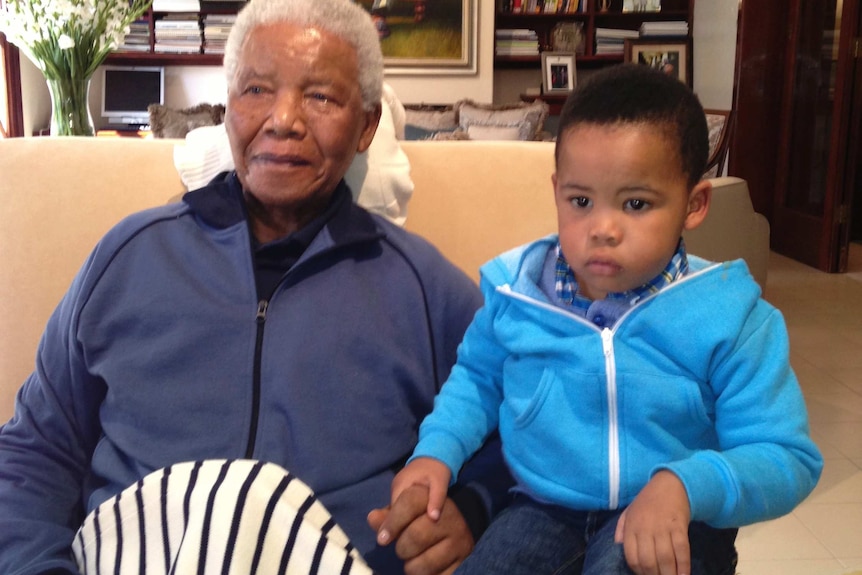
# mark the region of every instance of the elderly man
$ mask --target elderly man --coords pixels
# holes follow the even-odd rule
[[[34,371],[20,390],[14,417],[0,429],[0,573],[77,573],[70,551],[73,537],[86,514],[154,471],[182,462],[218,459],[251,459],[279,464],[310,486],[372,567],[380,573],[449,573],[469,551],[492,510],[488,504],[507,487],[502,464],[492,449],[489,464],[474,472],[471,485],[455,486],[438,522],[424,519],[425,492],[418,488],[387,510],[397,544],[378,548],[365,514],[389,501],[389,483],[415,444],[417,428],[452,366],[459,341],[481,298],[475,286],[427,242],[354,205],[343,177],[355,154],[370,146],[380,114],[382,59],[375,29],[368,14],[349,0],[252,0],[239,16],[228,43],[225,66],[229,87],[226,124],[236,169],[185,195],[182,202],[136,214],[109,231],[92,253],[46,326]],[[372,526],[383,520],[379,513],[370,516]]]

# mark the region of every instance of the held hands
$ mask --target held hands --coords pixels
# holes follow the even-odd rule
[[[405,563],[405,572],[409,575],[450,575],[473,549],[474,542],[471,532],[454,502],[446,497],[450,474],[445,465],[432,459],[420,458],[410,463],[393,481],[391,505],[385,508],[372,510],[368,516],[368,523],[378,534],[378,544],[387,545],[394,541],[396,553]],[[425,467],[431,468],[430,476]]]
[[[394,478],[391,487],[391,501],[393,505],[404,490],[413,485],[420,485],[428,488],[427,514],[431,520],[436,521],[440,518],[441,510],[446,499],[449,485],[451,478],[451,473],[446,465],[435,459],[427,457],[418,457],[406,465]],[[385,538],[386,532],[382,531],[377,534],[379,544],[385,544],[386,540],[380,540],[381,535]]]
[[[688,575],[691,571],[690,551],[688,533],[690,518],[690,508],[686,491],[680,480],[672,472],[664,470],[655,474],[619,519],[615,535],[615,542],[623,544],[626,560],[630,568],[638,575]]]

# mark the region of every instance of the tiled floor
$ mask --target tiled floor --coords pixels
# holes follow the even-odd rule
[[[829,575],[862,574],[862,273],[826,274],[772,253],[765,297],[785,314],[791,341],[791,359],[807,401],[813,437],[824,455],[825,465],[821,480],[812,495],[788,516],[743,528],[737,541],[740,558],[738,573],[742,575]],[[862,272],[862,246],[855,245],[851,251],[850,272]]]

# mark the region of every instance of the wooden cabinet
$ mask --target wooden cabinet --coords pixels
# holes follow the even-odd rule
[[[688,39],[691,39],[694,9],[694,0],[661,0],[661,10],[656,12],[622,12],[623,0],[612,0],[608,2],[601,0],[584,0],[584,10],[569,13],[553,12],[511,12],[512,0],[506,0],[497,2],[495,22],[495,30],[527,29],[536,31],[540,52],[553,50],[552,33],[555,26],[562,22],[576,22],[581,24],[584,37],[584,47],[583,54],[578,54],[576,64],[580,67],[598,67],[623,62],[623,54],[597,54],[596,30],[604,28],[620,29],[638,31],[644,22],[679,21],[688,23]],[[540,67],[541,55],[518,56],[498,54],[495,46],[495,68],[530,67]],[[609,6],[607,10],[602,9],[603,3]],[[521,5],[526,5],[529,0],[523,0]]]
[[[768,217],[771,227],[771,249],[781,254],[827,272],[846,272],[850,236],[857,234],[862,222],[851,222],[852,207],[862,203],[862,166],[859,162],[862,145],[862,68],[859,63],[862,46],[862,0],[742,0],[740,7],[734,104],[736,119],[729,148],[729,173],[747,180],[755,210]]]
[[[200,46],[197,51],[189,53],[165,53],[157,51],[155,44],[156,38],[156,22],[180,13],[154,10],[150,8],[142,19],[147,25],[149,33],[149,41],[148,50],[142,51],[125,51],[121,49],[113,52],[107,59],[107,63],[114,64],[139,65],[204,65],[221,66],[224,55],[217,53],[204,53],[203,27],[206,17],[210,15],[235,15],[246,1],[200,1],[200,11],[192,13],[197,17],[198,28],[201,32],[201,39]]]

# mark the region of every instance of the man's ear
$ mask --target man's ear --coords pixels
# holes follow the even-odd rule
[[[361,133],[357,148],[357,153],[361,153],[366,151],[370,145],[376,132],[381,117],[382,111],[381,104],[379,103],[371,110],[364,112],[364,119],[365,123]]]
[[[690,230],[699,226],[705,218],[708,212],[711,201],[712,185],[710,181],[705,179],[698,182],[694,187],[689,194],[687,213],[684,224],[684,230]]]

